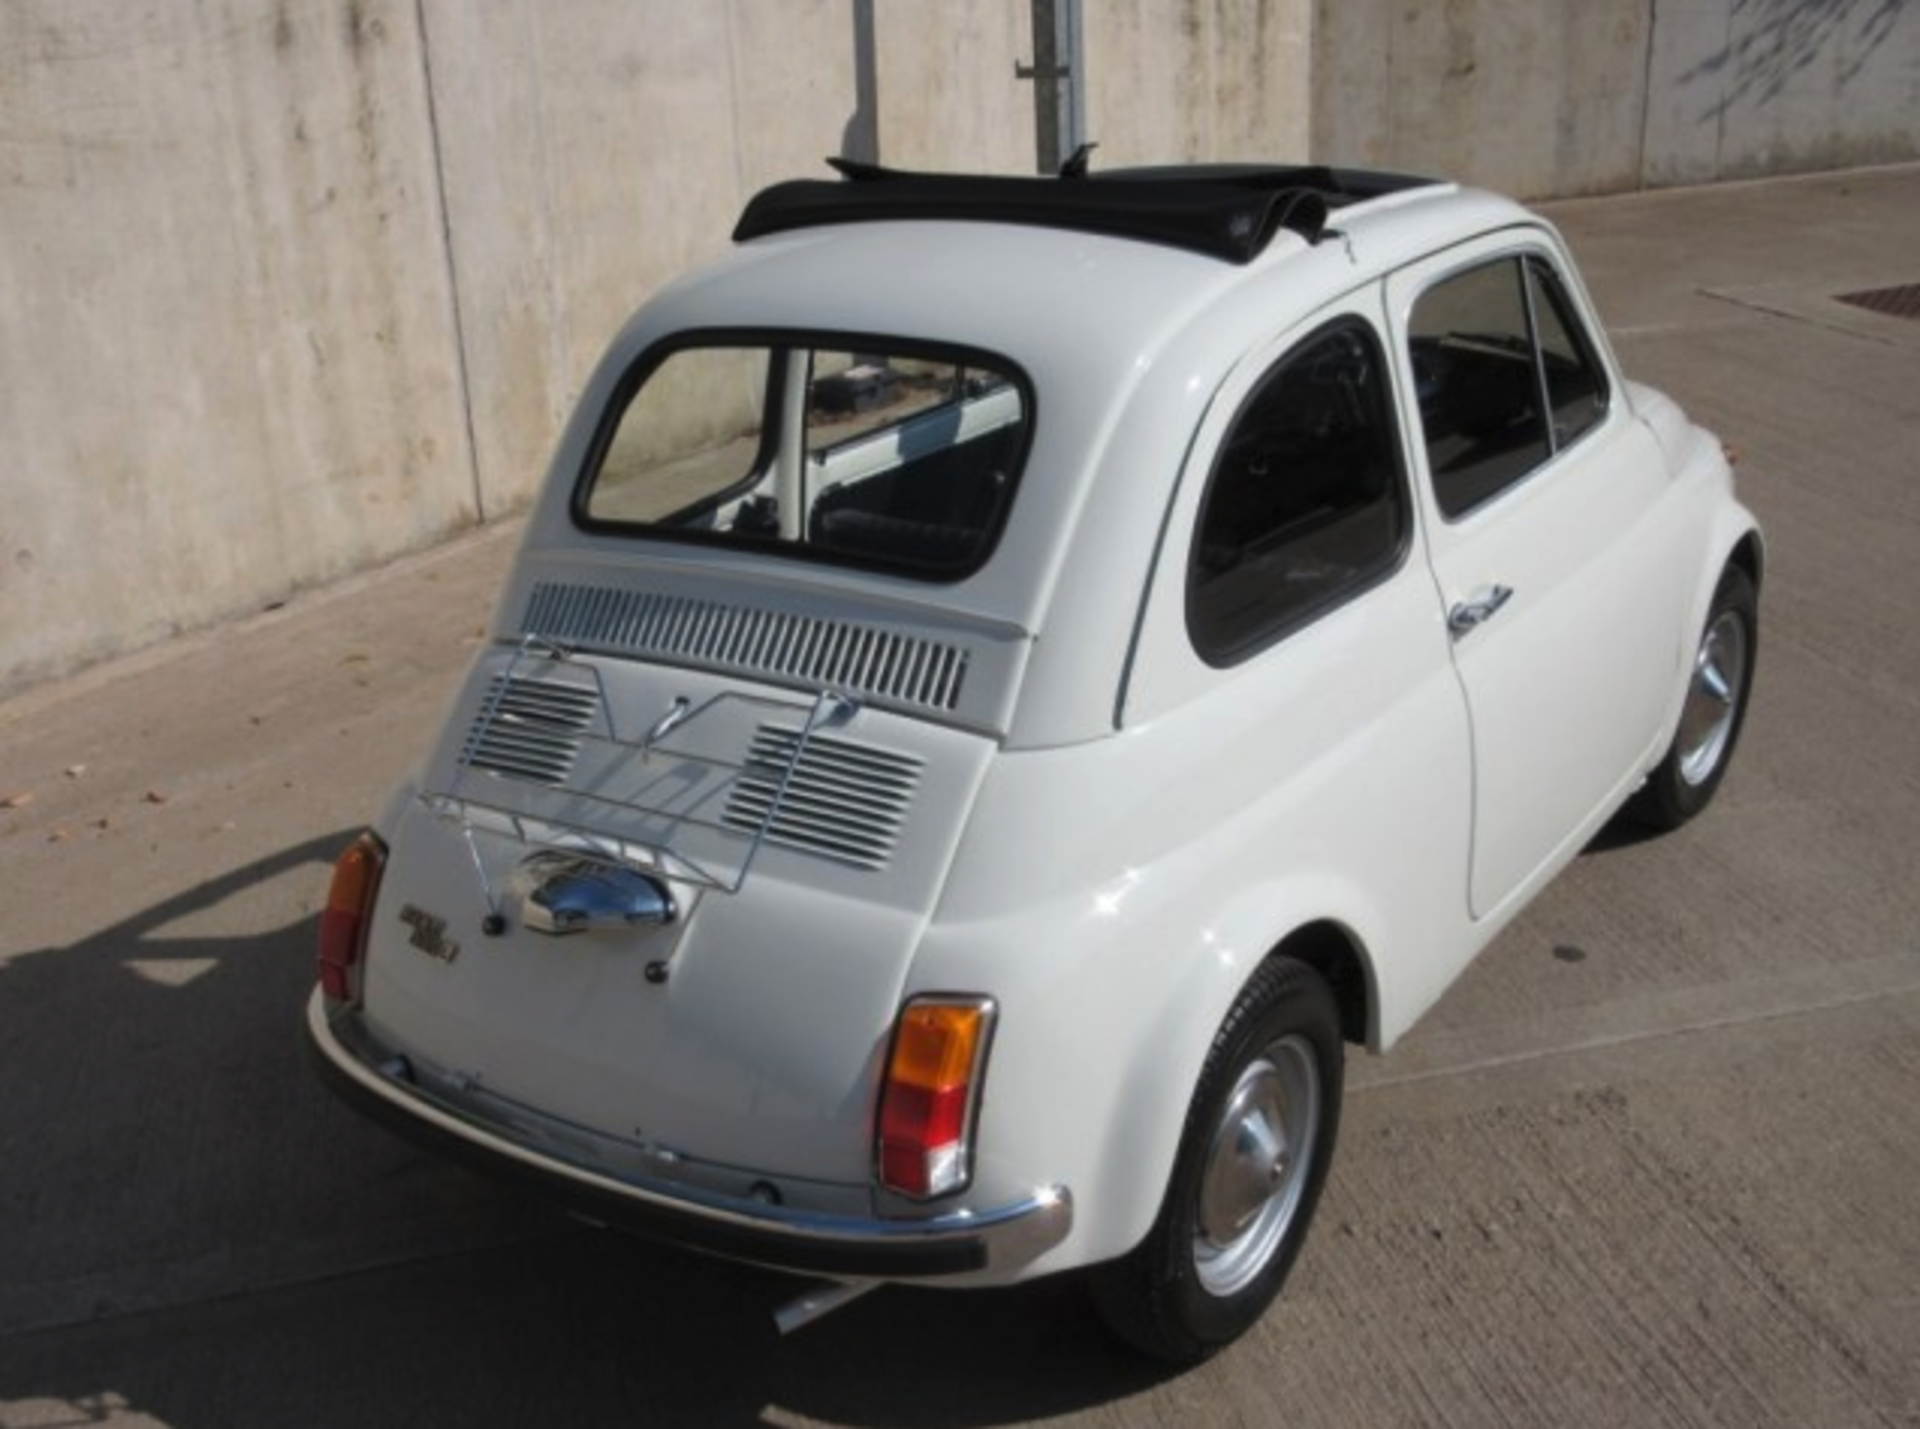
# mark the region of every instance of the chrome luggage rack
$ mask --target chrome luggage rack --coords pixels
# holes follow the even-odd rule
[[[602,670],[570,647],[529,633],[493,680],[457,758],[450,788],[419,793],[416,801],[435,817],[460,826],[487,910],[483,928],[491,936],[504,931],[503,898],[514,889],[499,888],[479,845],[480,835],[509,840],[542,855],[560,852],[700,890],[737,894],[780,817],[795,775],[818,731],[846,725],[862,707],[850,696],[822,688],[810,700],[726,690],[697,704],[679,696],[638,738],[616,729]],[[769,713],[797,718],[787,751],[776,757],[756,748],[753,736]],[[485,751],[524,748],[537,751],[526,768],[501,768]],[[528,688],[563,693],[565,707],[529,708],[522,696]]]

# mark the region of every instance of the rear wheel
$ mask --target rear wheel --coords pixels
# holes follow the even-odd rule
[[[1677,828],[1703,810],[1713,797],[1729,765],[1746,712],[1757,652],[1757,594],[1747,571],[1730,565],[1721,578],[1697,649],[1682,712],[1672,745],[1629,806],[1629,814],[1638,822],[1661,831]]]
[[[1096,1269],[1091,1281],[1095,1304],[1114,1332],[1147,1354],[1176,1363],[1197,1363],[1246,1331],[1274,1300],[1305,1237],[1333,1153],[1345,1060],[1334,999],[1322,978],[1303,963],[1276,957],[1256,972],[1216,1035],[1196,1087],[1162,1211],[1146,1238],[1127,1257]]]

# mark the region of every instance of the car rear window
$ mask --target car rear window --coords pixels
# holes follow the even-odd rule
[[[587,528],[716,543],[814,559],[884,567],[928,579],[957,579],[985,561],[1003,525],[1029,439],[1032,417],[1031,389],[1011,363],[982,353],[885,339],[814,339],[784,334],[769,338],[682,339],[645,357],[615,393],[575,499],[576,516]]]

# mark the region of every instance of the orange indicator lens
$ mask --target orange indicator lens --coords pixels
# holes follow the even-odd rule
[[[354,1002],[358,994],[357,966],[364,952],[369,920],[384,866],[386,850],[381,840],[371,833],[363,833],[337,860],[319,930],[319,980],[326,998],[339,1002]]]
[[[978,1004],[910,1004],[901,1017],[890,1072],[890,1082],[936,1091],[963,1085],[969,1080],[987,1010]]]

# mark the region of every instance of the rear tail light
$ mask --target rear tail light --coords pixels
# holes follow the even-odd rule
[[[930,1199],[962,1189],[970,1182],[973,1129],[996,1008],[990,997],[916,997],[903,1008],[896,1025],[878,1113],[877,1157],[879,1181],[884,1188],[915,1199]]]
[[[360,964],[366,947],[372,912],[386,858],[386,846],[375,834],[364,833],[337,859],[319,931],[319,981],[325,997],[333,1002],[352,1003],[359,1001]]]

